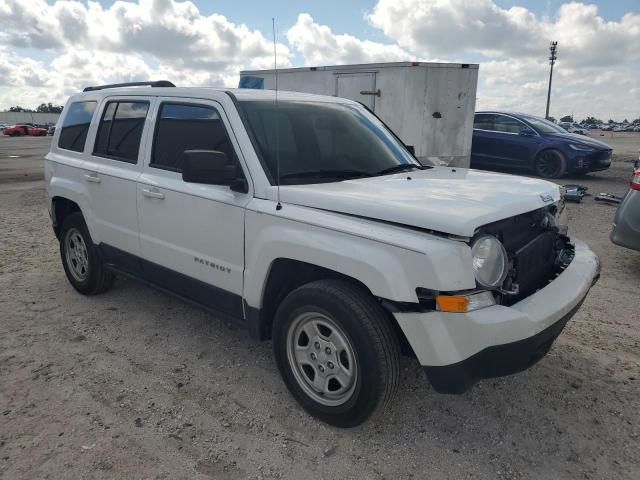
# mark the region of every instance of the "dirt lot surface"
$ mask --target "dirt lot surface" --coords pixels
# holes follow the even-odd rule
[[[482,382],[461,397],[435,394],[415,360],[404,359],[401,387],[393,407],[383,418],[351,430],[338,430],[320,423],[302,412],[286,391],[273,362],[269,343],[258,343],[198,309],[132,281],[119,279],[111,292],[87,299],[74,291],[65,278],[47,215],[40,161],[49,139],[0,139],[0,477],[8,479],[136,478],[241,479],[247,478],[530,479],[640,479],[640,254],[611,245],[608,236],[615,208],[587,198],[582,205],[569,205],[571,234],[586,240],[602,259],[602,278],[546,358],[523,374]],[[592,192],[625,193],[633,159],[640,148],[640,134],[608,134],[603,138],[616,149],[616,160],[610,171],[563,181],[586,184]]]

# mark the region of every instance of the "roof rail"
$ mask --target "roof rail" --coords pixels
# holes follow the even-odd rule
[[[84,88],[83,92],[95,91],[104,89],[124,87],[142,86],[159,87],[175,87],[175,84],[169,81],[165,80],[159,80],[157,81],[128,82],[126,83],[110,84],[94,86],[89,86]]]

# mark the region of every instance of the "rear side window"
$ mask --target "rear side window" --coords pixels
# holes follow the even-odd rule
[[[94,150],[95,155],[103,156],[117,160],[133,163],[137,162],[142,133],[149,107],[149,102],[119,101],[108,102],[105,109],[99,127]]]
[[[474,129],[490,130],[494,130],[494,121],[495,115],[489,114],[476,114],[474,118]]]
[[[502,115],[497,115],[494,122],[493,126],[493,130],[500,132],[511,133],[518,133],[526,127],[522,123],[517,120],[513,118]]]
[[[215,108],[203,105],[168,103],[163,103],[160,109],[154,137],[154,143],[150,166],[178,172],[182,169],[183,154],[185,150],[214,150],[226,153],[230,162],[236,161],[234,150],[224,125],[218,112]]]
[[[83,102],[75,102],[70,105],[63,121],[58,143],[58,147],[64,149],[79,152],[84,151],[87,134],[93,115],[97,105],[97,101],[85,101]]]

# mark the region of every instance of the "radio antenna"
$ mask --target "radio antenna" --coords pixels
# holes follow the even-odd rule
[[[276,160],[277,192],[277,201],[276,210],[281,210],[282,206],[280,200],[280,162],[279,139],[279,133],[280,127],[278,119],[278,83],[277,60],[276,42],[275,23],[275,18],[272,17],[273,48],[274,50],[274,65],[275,87],[276,123],[275,121],[276,137],[275,145],[276,149]]]

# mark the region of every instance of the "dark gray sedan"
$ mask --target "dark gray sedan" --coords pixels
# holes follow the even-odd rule
[[[624,247],[636,250],[640,250],[640,158],[636,163],[635,171],[630,184],[630,189],[619,206],[615,216],[613,229],[611,233],[611,241],[616,244]]]

